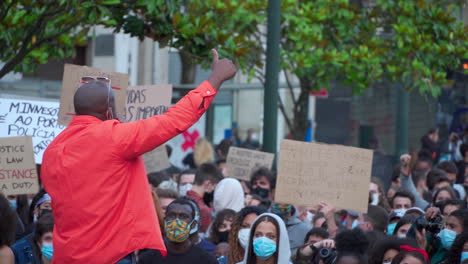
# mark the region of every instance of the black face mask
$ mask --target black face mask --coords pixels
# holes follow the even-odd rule
[[[39,211],[38,218],[46,214],[52,214],[52,210],[46,209],[42,209],[40,210]]]
[[[254,194],[256,194],[265,199],[268,198],[269,194],[270,191],[267,189],[259,187],[257,187],[252,190]]]
[[[214,197],[214,191],[210,193],[205,193],[203,197],[204,203],[209,207],[211,207],[213,203]]]
[[[221,232],[218,232],[218,237],[219,243],[224,242],[228,242],[229,232],[230,231],[225,231]]]

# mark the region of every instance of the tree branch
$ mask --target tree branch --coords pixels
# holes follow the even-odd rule
[[[283,101],[279,93],[278,95],[278,100],[279,104],[278,104],[281,111],[288,127],[289,128],[289,132],[292,132],[293,130],[293,128],[291,120],[288,116],[286,111],[285,108]]]
[[[289,77],[287,73],[287,72],[286,68],[284,71],[283,69],[286,81],[290,94],[291,97],[294,105],[296,104],[296,101],[293,88],[292,83],[290,81]]]
[[[0,21],[3,21],[5,17],[6,17],[8,13],[10,8],[13,6],[14,2],[13,0],[7,7],[6,9],[5,7],[5,10],[1,12],[0,19]]]

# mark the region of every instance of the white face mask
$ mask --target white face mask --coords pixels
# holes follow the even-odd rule
[[[407,210],[407,209],[402,208],[400,209],[394,209],[394,213],[399,217],[403,217],[405,214]]]
[[[391,262],[384,262],[381,264],[391,264]]]
[[[185,196],[188,191],[192,189],[192,184],[187,183],[187,184],[180,185],[179,188],[179,193],[181,196]]]
[[[372,193],[372,200],[371,205],[377,206],[379,202],[379,194],[377,193]]]
[[[240,229],[238,233],[238,237],[240,245],[245,249],[246,249],[248,242],[249,238],[250,230],[249,228],[243,228],[245,229]]]
[[[401,239],[406,238],[406,234],[397,234],[397,237]]]

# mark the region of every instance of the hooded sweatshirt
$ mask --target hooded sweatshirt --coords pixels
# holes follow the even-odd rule
[[[240,183],[237,179],[231,178],[225,178],[219,182],[214,192],[214,209],[216,213],[224,209],[231,209],[238,212],[245,206],[244,201],[244,191]]]
[[[270,213],[265,213],[258,216],[252,224],[252,226],[255,226],[257,221],[262,217],[267,215],[272,217],[278,222],[279,230],[278,232],[279,236],[279,241],[277,249],[278,257],[278,262],[274,264],[287,264],[291,263],[290,261],[291,253],[290,249],[288,233],[285,225],[282,219],[278,216],[274,214]],[[253,240],[252,236],[254,235],[254,230],[251,230],[249,237],[249,243],[245,249],[244,260],[237,264],[247,264],[247,259],[250,247],[252,247]]]

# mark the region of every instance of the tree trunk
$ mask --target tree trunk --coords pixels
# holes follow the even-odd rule
[[[301,88],[299,96],[293,108],[293,120],[292,129],[291,133],[295,140],[303,141],[305,138],[306,132],[309,126],[308,115],[308,104],[309,96],[311,89],[311,81],[307,78],[300,78],[300,82]]]
[[[195,61],[190,53],[186,52],[187,51],[180,50],[179,53],[181,61],[182,66],[181,77],[181,84],[191,84],[195,83],[196,71],[196,65]]]

